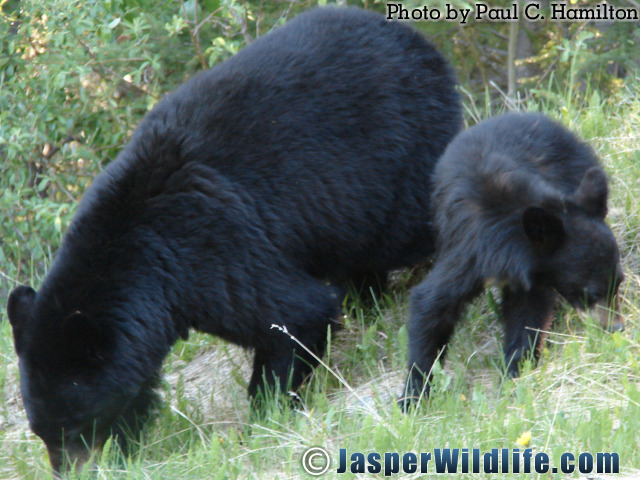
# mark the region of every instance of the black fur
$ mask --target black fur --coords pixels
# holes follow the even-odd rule
[[[435,162],[461,125],[460,107],[452,71],[440,54],[418,34],[403,24],[386,22],[380,15],[357,10],[324,8],[304,14],[259,40],[224,63],[192,79],[157,105],[138,127],[129,144],[88,189],[51,268],[38,293],[21,286],[10,295],[9,311],[20,361],[23,397],[32,428],[53,451],[60,449],[63,429],[65,452],[77,457],[83,441],[99,445],[123,416],[144,411],[150,389],[172,344],[194,328],[255,350],[255,362],[248,392],[257,395],[265,383],[282,389],[297,388],[316,362],[271,325],[282,325],[319,356],[324,350],[328,326],[339,316],[344,284],[376,276],[384,279],[389,269],[415,264],[433,253],[435,241],[429,214],[430,178]]]
[[[560,125],[539,114],[508,114],[482,123],[458,135],[446,150],[435,170],[433,203],[438,233],[436,262],[428,277],[412,291],[409,326],[409,376],[404,396],[409,402],[429,392],[428,377],[436,358],[446,345],[466,304],[493,282],[503,287],[502,309],[505,328],[504,351],[509,373],[515,377],[518,373],[518,362],[542,340],[540,330],[547,330],[558,293],[576,308],[592,307],[599,301],[612,306],[622,277],[617,244],[605,221],[607,197],[607,180],[592,149]],[[616,314],[612,328],[623,328],[622,319]]]

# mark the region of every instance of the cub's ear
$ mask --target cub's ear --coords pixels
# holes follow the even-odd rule
[[[604,219],[607,213],[608,188],[606,175],[602,169],[598,167],[592,167],[586,172],[573,196],[573,201],[585,210],[589,214]]]
[[[7,308],[8,317],[12,328],[14,339],[14,344],[17,354],[20,355],[22,349],[23,337],[23,332],[27,329],[31,319],[33,306],[35,301],[36,293],[31,287],[25,286],[18,286],[10,294],[8,299]]]
[[[557,215],[539,207],[529,207],[523,213],[522,221],[525,232],[535,249],[545,254],[550,254],[557,250],[563,244],[565,237],[565,231],[562,219]]]
[[[90,363],[97,364],[102,363],[108,353],[111,342],[111,336],[105,325],[103,325],[92,316],[76,311],[71,314],[63,320],[60,326],[61,344],[64,351],[63,353],[67,359],[73,362]]]

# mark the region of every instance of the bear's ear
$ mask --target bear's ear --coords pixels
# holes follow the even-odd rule
[[[525,232],[535,249],[545,254],[550,254],[557,250],[562,244],[565,238],[565,231],[562,219],[557,215],[539,207],[529,207],[523,213],[522,219]]]
[[[63,354],[71,361],[84,364],[89,363],[98,364],[103,362],[109,349],[111,337],[106,327],[92,316],[83,313],[79,311],[75,311],[63,320],[60,327],[61,331],[61,345],[64,350]]]
[[[586,172],[573,196],[573,201],[585,210],[589,214],[604,219],[607,213],[608,188],[606,175],[602,169],[598,167],[592,167]]]
[[[14,339],[14,344],[17,354],[20,355],[22,349],[23,337],[23,333],[31,320],[33,306],[35,301],[36,293],[31,287],[25,286],[17,286],[11,293],[8,299],[7,308],[8,317],[12,328]]]

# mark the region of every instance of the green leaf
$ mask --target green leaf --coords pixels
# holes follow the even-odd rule
[[[37,190],[39,192],[41,192],[45,190],[50,180],[48,178],[44,178],[38,183]]]
[[[107,26],[109,29],[113,29],[118,26],[121,22],[121,18],[119,17],[111,21]]]

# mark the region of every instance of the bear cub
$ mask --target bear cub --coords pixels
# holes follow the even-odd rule
[[[81,461],[113,433],[123,440],[122,427],[132,428],[146,414],[163,361],[171,346],[192,329],[213,334],[252,350],[255,358],[248,393],[258,401],[266,392],[298,388],[317,361],[271,324],[281,325],[318,356],[324,352],[328,329],[339,318],[345,286],[369,278],[384,278],[389,270],[416,264],[434,252],[435,236],[429,214],[430,179],[435,163],[461,126],[461,108],[451,67],[433,46],[405,24],[385,21],[383,16],[356,9],[324,8],[304,13],[258,40],[223,63],[194,77],[159,103],[141,122],[127,146],[87,190],[39,291],[23,286],[13,290],[7,306],[20,366],[22,396],[32,430],[46,442],[53,467],[58,470],[66,457]]]
[[[465,306],[490,283],[502,289],[502,318],[504,325],[504,352],[508,374],[518,376],[518,363],[534,349],[536,359],[544,331],[549,329],[558,294],[576,309],[597,307],[603,325],[615,331],[625,326],[618,312],[617,291],[623,277],[616,240],[605,222],[608,192],[607,179],[592,149],[565,128],[540,114],[512,113],[485,121],[459,134],[448,147],[436,166],[432,201],[437,231],[437,252],[433,268],[422,283],[415,287],[410,298],[409,341],[409,375],[400,405],[404,406],[429,393],[430,373],[434,363],[449,340]]]

